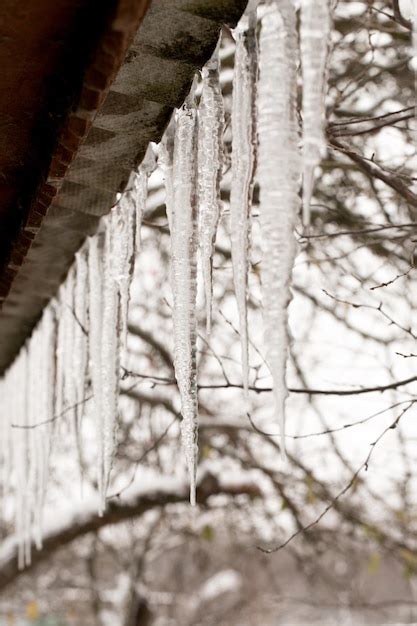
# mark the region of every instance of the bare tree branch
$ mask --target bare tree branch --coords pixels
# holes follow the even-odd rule
[[[90,533],[96,533],[106,526],[122,523],[131,519],[140,517],[150,510],[157,509],[173,504],[187,503],[189,498],[189,490],[187,485],[179,483],[170,488],[154,488],[124,502],[113,500],[109,502],[106,512],[101,516],[96,513],[89,513],[82,512],[79,516],[66,521],[58,529],[51,532],[44,537],[42,550],[32,552],[32,563],[23,570],[19,570],[15,550],[5,549],[5,556],[0,555],[0,592],[12,584],[23,574],[27,574],[40,564],[50,558],[54,553],[77,539]],[[248,481],[228,486],[220,484],[215,476],[206,473],[198,485],[197,503],[204,506],[210,497],[221,494],[233,497],[241,495],[247,495],[252,498],[260,495],[259,488],[253,483]]]

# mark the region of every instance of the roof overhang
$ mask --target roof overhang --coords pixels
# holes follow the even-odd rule
[[[45,305],[56,293],[85,238],[96,231],[100,217],[108,213],[127,183],[131,172],[142,160],[149,142],[160,140],[174,108],[181,105],[190,88],[196,70],[206,62],[215,48],[222,23],[235,26],[248,0],[55,0],[7,0],[0,8],[0,48],[5,68],[0,91],[0,124],[5,129],[0,138],[0,253],[0,373],[10,364],[39,318]]]

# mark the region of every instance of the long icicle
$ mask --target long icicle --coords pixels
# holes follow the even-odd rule
[[[236,41],[235,63],[233,81],[233,94],[231,122],[232,126],[232,148],[231,167],[232,177],[230,197],[230,214],[231,246],[234,284],[239,316],[239,328],[240,332],[244,389],[247,395],[249,380],[247,298],[251,224],[251,211],[256,150],[256,89],[257,67],[256,18],[256,2],[251,2],[246,12],[235,31]]]
[[[141,234],[142,220],[145,213],[148,193],[148,182],[149,178],[155,170],[157,166],[156,156],[152,145],[150,144],[141,165],[138,170],[134,173],[132,181],[132,188],[130,192],[134,206],[135,219],[134,230],[134,247],[136,255],[140,251],[141,241]]]
[[[331,24],[329,0],[302,0],[301,7],[300,39],[302,66],[303,92],[303,221],[306,227],[310,222],[310,208],[314,185],[314,173],[326,150],[325,123],[325,98],[326,66]]]
[[[126,348],[128,328],[127,327],[128,309],[130,298],[130,289],[134,268],[134,261],[136,250],[135,232],[136,228],[136,214],[132,194],[130,191],[122,195],[117,205],[113,208],[107,224],[107,231],[111,228],[113,232],[112,243],[112,252],[111,275],[119,294],[120,318],[120,339],[121,347]]]
[[[260,40],[260,66],[258,112],[259,116],[259,163],[260,207],[263,247],[262,282],[267,359],[273,379],[275,406],[281,427],[282,449],[285,454],[285,400],[288,394],[285,377],[289,343],[288,308],[291,297],[290,284],[293,265],[296,253],[296,244],[294,234],[299,208],[300,160],[298,146],[298,125],[296,111],[296,29],[295,12],[291,0],[280,0],[269,8],[263,19]]]
[[[54,305],[52,302],[45,310],[41,323],[42,332],[41,341],[41,348],[43,353],[41,359],[42,376],[43,380],[42,384],[41,407],[37,420],[41,416],[43,422],[36,429],[40,438],[41,451],[38,470],[38,496],[36,517],[37,521],[37,530],[38,534],[37,541],[38,545],[42,546],[43,513],[49,474],[50,457],[52,441],[53,425],[55,420],[54,409],[54,387],[56,367],[55,359],[56,343],[56,323]]]
[[[214,249],[221,210],[220,189],[223,161],[223,143],[224,121],[223,99],[220,85],[218,48],[211,59],[204,67],[202,71],[202,91],[199,108],[198,141],[198,187],[200,243],[206,307],[206,324],[207,334],[211,333],[213,279],[212,274]]]
[[[174,350],[174,359],[175,373],[181,397],[182,415],[181,436],[190,478],[190,502],[194,506],[196,498],[196,480],[198,421],[196,347],[197,331],[196,308],[197,274],[197,235],[196,166],[197,112],[192,92],[183,106],[177,111],[173,165],[173,201],[171,221],[171,278],[173,294]]]
[[[98,234],[88,240],[89,306],[90,333],[89,342],[89,361],[91,377],[92,397],[90,405],[96,428],[96,435],[98,448],[97,463],[97,475],[100,506],[99,513],[103,514],[105,497],[104,490],[104,439],[103,434],[104,430],[103,419],[103,391],[101,382],[102,344],[102,320],[103,298],[103,273],[102,234]]]
[[[10,422],[21,427],[14,428],[13,448],[15,479],[16,503],[16,517],[15,521],[18,549],[18,569],[23,569],[30,559],[27,548],[28,527],[28,505],[28,424],[27,420],[29,391],[28,378],[28,358],[26,346],[24,347],[11,367],[9,378],[11,382],[10,391],[19,389],[19,393],[15,395],[15,400]]]
[[[412,22],[412,39],[411,62],[411,66],[413,70],[414,76],[414,133],[412,133],[414,140],[415,151],[417,152],[417,0],[412,0],[411,20]]]
[[[158,147],[158,166],[161,170],[163,175],[165,191],[165,196],[166,214],[170,231],[172,228],[172,216],[174,200],[173,166],[175,133],[175,116],[172,116],[171,120]]]
[[[56,297],[47,305],[39,322],[11,366],[0,380],[0,413],[4,416],[1,421],[0,468],[4,486],[1,498],[13,488],[16,493],[16,531],[18,538],[18,562],[20,569],[30,563],[33,538],[38,548],[42,547],[42,522],[51,448],[51,437],[56,424],[75,424],[77,447],[81,458],[80,424],[85,402],[88,398],[97,429],[98,451],[98,481],[100,498],[99,513],[104,511],[114,448],[114,438],[118,399],[121,321],[127,317],[130,283],[133,271],[134,258],[139,246],[141,221],[146,200],[148,179],[156,165],[151,148],[138,173],[133,176],[133,185],[108,217],[104,218],[99,232],[88,240],[78,253]],[[86,398],[86,387],[90,382],[92,394]]]

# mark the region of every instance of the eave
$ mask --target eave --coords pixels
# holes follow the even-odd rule
[[[30,159],[34,135],[28,132],[22,142],[20,171],[14,185],[15,196],[0,192],[0,214],[2,262],[0,273],[0,372],[5,370],[12,361],[35,325],[47,303],[56,293],[85,238],[96,230],[100,219],[114,204],[118,193],[125,189],[131,170],[141,162],[150,141],[159,141],[175,107],[180,106],[188,92],[196,70],[206,62],[214,50],[222,23],[235,25],[246,5],[246,0],[122,0],[118,2],[97,4],[96,0],[80,0],[75,6],[89,13],[93,41],[80,43],[76,72],[69,61],[66,87],[58,117],[51,125],[45,146],[38,138],[38,152]],[[40,37],[46,38],[45,25],[53,22],[49,13],[59,4],[62,10],[73,1],[25,0],[25,6],[37,11],[38,20],[33,27]],[[88,26],[71,12],[74,23],[70,38],[63,25],[62,57],[72,59],[65,47],[77,41],[76,23],[88,40]],[[5,79],[0,104],[0,116],[14,110],[7,84],[16,84],[13,72],[13,59],[10,55],[10,78]],[[47,90],[43,95],[46,99],[38,114],[42,118],[55,102],[53,92]],[[13,146],[13,133],[0,147],[0,160]],[[33,34],[32,61],[36,51],[43,41]],[[7,3],[9,18],[14,19],[15,2]],[[46,55],[39,60],[40,75],[48,64]],[[60,65],[56,62],[50,70],[52,78]],[[10,54],[3,42],[1,55]],[[26,196],[19,195],[23,181]],[[8,11],[1,6],[0,17]],[[94,20],[95,11],[102,19]],[[16,44],[15,56],[20,56]],[[30,78],[30,68],[24,70]],[[33,113],[29,106],[29,119]]]

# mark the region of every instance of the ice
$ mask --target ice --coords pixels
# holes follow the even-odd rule
[[[102,406],[103,405],[101,377],[102,347],[102,318],[103,296],[103,262],[102,255],[103,235],[99,234],[90,238],[88,242],[89,306],[90,331],[89,338],[89,367],[91,375],[92,397],[90,404],[93,419],[96,426],[96,435],[98,450],[97,476],[100,501],[100,513],[103,513],[104,491],[104,430]]]
[[[270,6],[263,19],[260,40],[260,66],[258,112],[259,134],[259,165],[260,207],[263,247],[262,278],[264,319],[268,363],[271,370],[274,385],[275,407],[281,427],[283,452],[285,448],[285,418],[284,407],[287,391],[285,376],[289,342],[288,307],[291,296],[290,286],[292,269],[296,252],[294,233],[299,207],[300,161],[298,146],[298,125],[296,111],[296,67],[297,57],[295,11],[291,0],[283,0]]]
[[[169,125],[158,148],[158,165],[161,169],[164,179],[166,212],[170,231],[172,228],[172,216],[174,200],[173,167],[175,133],[175,117],[173,116]]]
[[[246,12],[235,31],[236,47],[233,81],[232,128],[232,153],[231,164],[232,178],[230,200],[230,224],[234,287],[238,306],[244,388],[247,394],[249,380],[247,301],[251,222],[251,215],[255,160],[256,156],[256,89],[257,67],[256,18],[256,3],[251,2]]]
[[[76,442],[80,469],[82,472],[82,454],[81,433],[80,433],[82,418],[85,411],[85,397],[86,381],[88,362],[88,337],[89,333],[87,301],[88,293],[88,268],[86,255],[84,251],[80,251],[76,256],[75,269],[74,316],[75,323],[74,326],[73,365],[74,389],[75,411],[75,428]]]
[[[75,429],[79,462],[82,471],[82,419],[87,407],[96,424],[98,448],[98,469],[99,513],[104,511],[113,457],[118,404],[120,369],[120,347],[126,334],[130,283],[140,238],[140,225],[147,195],[147,181],[156,164],[151,148],[141,168],[132,175],[133,184],[99,226],[97,234],[88,238],[77,254],[56,296],[45,308],[40,320],[15,360],[0,381],[1,434],[0,453],[2,497],[14,490],[16,502],[16,531],[18,538],[18,565],[23,568],[30,563],[32,540],[40,548],[42,544],[42,522],[51,448],[51,438],[56,425],[60,425],[61,434],[68,424]]]
[[[119,294],[120,298],[120,319],[121,345],[125,347],[127,339],[127,324],[128,308],[130,296],[130,288],[134,267],[134,262],[136,251],[136,243],[135,239],[136,229],[136,209],[133,199],[132,194],[128,192],[122,196],[118,203],[112,210],[105,235],[111,230],[112,236],[108,242],[111,247],[110,253],[112,257],[108,267],[110,274],[106,276],[108,284],[111,280]]]
[[[198,422],[196,349],[197,328],[196,312],[198,223],[196,189],[197,113],[193,94],[191,94],[184,105],[176,114],[175,142],[173,160],[173,197],[171,223],[171,278],[173,295],[174,355],[175,373],[181,397],[182,417],[181,433],[183,446],[190,477],[190,502],[195,505]]]
[[[314,184],[314,172],[326,150],[325,123],[325,102],[326,66],[331,27],[329,0],[302,0],[301,5],[300,40],[302,64],[303,94],[303,105],[302,109],[303,123],[303,217],[304,225],[308,226],[310,222],[310,207]]]
[[[223,156],[223,143],[224,121],[223,100],[220,86],[219,71],[219,61],[218,50],[216,50],[212,58],[204,67],[202,71],[202,92],[199,106],[198,143],[198,191],[199,213],[199,241],[201,252],[206,308],[206,321],[207,335],[211,330],[212,308],[212,273],[214,248],[221,209],[220,190],[220,184],[222,176]]]

